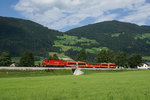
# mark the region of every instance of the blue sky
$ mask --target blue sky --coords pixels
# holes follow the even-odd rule
[[[52,29],[60,30],[61,31],[65,31],[74,28],[89,24],[91,24],[104,21],[113,20],[117,20],[127,22],[135,23],[139,25],[150,25],[150,0],[0,0],[0,16],[14,17],[19,18],[31,20],[41,24]]]
[[[16,4],[17,4],[18,0],[0,0],[0,16],[14,17],[20,18],[24,18],[25,17],[21,16],[19,12],[14,10],[12,6]]]

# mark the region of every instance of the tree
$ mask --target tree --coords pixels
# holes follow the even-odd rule
[[[112,62],[110,63],[114,62],[114,52],[111,50],[101,50],[97,55],[95,59],[96,62],[99,63],[109,63]]]
[[[50,55],[48,59],[49,60],[53,60],[53,57]]]
[[[0,56],[0,66],[9,66],[11,63],[11,56],[9,52],[2,52]]]
[[[142,62],[142,57],[138,54],[131,54],[129,58],[128,63],[131,68],[135,68],[141,64]]]
[[[34,66],[34,58],[32,53],[28,51],[25,51],[22,55],[20,60],[20,64],[18,65],[25,67],[30,67]]]
[[[48,59],[49,60],[59,60],[58,56],[56,55],[58,54],[54,54],[53,56],[50,55]]]
[[[87,62],[88,60],[88,59],[87,55],[85,51],[80,52],[78,55],[77,53],[76,60],[77,61]]]
[[[120,67],[126,67],[128,63],[128,56],[125,52],[121,51],[120,51],[116,54],[115,59],[115,64]]]
[[[53,60],[59,60],[58,56],[56,55],[58,54],[54,54],[53,56]]]

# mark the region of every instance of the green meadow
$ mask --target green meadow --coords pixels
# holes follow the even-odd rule
[[[56,70],[34,71],[26,70],[28,71],[19,71],[15,70],[13,71],[4,70],[0,70],[0,100],[149,100],[150,98],[150,70],[143,70],[123,71],[119,71],[115,70],[113,71],[87,70],[82,70],[86,73],[85,74],[80,76],[75,76],[71,74],[71,70]]]

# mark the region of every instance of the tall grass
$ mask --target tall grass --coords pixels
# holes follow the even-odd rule
[[[64,74],[50,75],[52,74],[47,75],[34,77],[30,76],[26,77],[1,77],[0,80],[0,100],[149,100],[150,98],[150,70],[138,71],[122,71],[118,72],[110,71],[103,72],[99,71],[92,71],[82,70],[86,73],[85,74],[81,76],[74,76],[69,73],[70,74]]]

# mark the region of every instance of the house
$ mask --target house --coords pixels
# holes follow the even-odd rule
[[[139,69],[150,69],[150,62],[146,62],[142,64],[143,65],[136,67]]]

